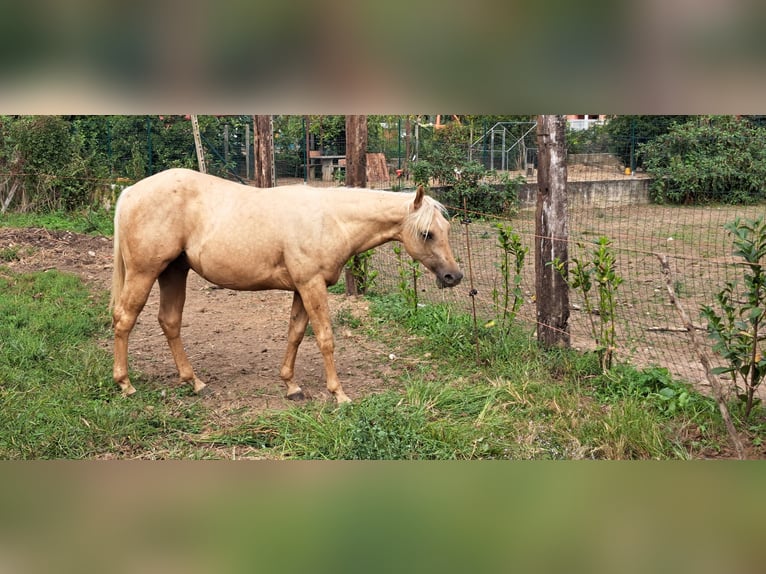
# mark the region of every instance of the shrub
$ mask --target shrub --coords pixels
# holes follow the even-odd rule
[[[43,209],[47,210],[72,209],[88,205],[90,198],[90,175],[87,163],[81,153],[81,140],[73,131],[69,122],[58,116],[23,116],[3,121],[0,139],[0,165],[9,172],[17,174],[21,181],[21,190],[18,196],[22,209]]]
[[[766,179],[766,129],[753,126],[747,120],[730,117],[706,117],[699,120],[673,126],[667,133],[640,147],[647,170],[654,178],[651,189],[652,199],[659,203],[705,203],[712,202],[737,203],[752,203],[766,198],[764,186]]]

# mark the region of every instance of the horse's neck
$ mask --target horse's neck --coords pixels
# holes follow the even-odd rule
[[[343,202],[342,206],[338,208],[337,217],[342,223],[344,230],[356,253],[371,249],[389,241],[400,239],[404,220],[408,213],[410,201],[406,195],[391,192],[378,195],[370,195],[369,200],[366,196],[363,200],[358,196],[351,201]],[[364,205],[366,201],[370,201],[369,205]]]

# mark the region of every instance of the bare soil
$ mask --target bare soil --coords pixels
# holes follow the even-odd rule
[[[185,347],[198,376],[209,385],[207,391],[200,399],[216,418],[246,417],[267,410],[285,409],[291,402],[285,398],[285,388],[278,375],[285,350],[292,293],[279,291],[241,292],[217,288],[191,271],[189,276],[182,334]],[[15,253],[12,261],[2,263],[17,272],[37,271],[54,269],[78,275],[94,290],[104,292],[110,290],[112,269],[112,242],[110,238],[39,229],[0,229],[0,253]],[[394,387],[398,384],[393,375],[400,366],[399,351],[372,340],[350,325],[354,318],[365,324],[369,306],[365,300],[330,294],[330,305],[336,344],[336,361],[343,388],[352,400]],[[132,381],[139,392],[148,385],[175,385],[179,379],[163,334],[156,319],[159,302],[159,292],[156,284],[130,338],[129,358],[131,370],[141,374]],[[302,387],[307,400],[335,401],[326,388],[321,356],[313,337],[309,333],[301,346],[296,363],[295,379]],[[111,338],[102,341],[104,348],[111,349]]]

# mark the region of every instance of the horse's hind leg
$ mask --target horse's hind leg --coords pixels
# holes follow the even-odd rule
[[[123,397],[135,393],[135,389],[130,382],[128,375],[128,340],[130,333],[135,325],[137,318],[145,304],[155,279],[154,275],[127,275],[119,300],[115,302],[113,314],[114,340],[114,355],[113,378],[122,390]]]
[[[186,284],[189,268],[185,261],[177,259],[168,266],[159,276],[158,280],[160,288],[160,303],[158,317],[159,323],[168,342],[171,352],[179,373],[181,383],[192,383],[195,394],[200,392],[207,386],[195,376],[193,369],[183,347],[180,335],[183,308],[185,303],[186,291]]]
[[[290,317],[288,336],[288,345],[280,372],[280,376],[287,387],[287,399],[296,400],[304,398],[301,388],[293,381],[295,360],[299,346],[303,339],[308,322],[308,315],[305,308],[300,294],[296,291],[294,294]]]

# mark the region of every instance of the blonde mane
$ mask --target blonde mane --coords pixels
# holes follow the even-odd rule
[[[428,233],[435,217],[440,212],[446,219],[447,215],[447,210],[444,205],[429,196],[423,196],[423,204],[420,209],[410,212],[404,220],[404,232],[413,237],[418,237]]]

